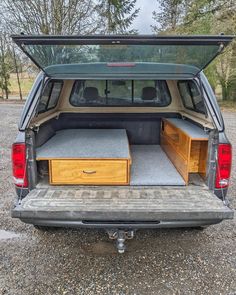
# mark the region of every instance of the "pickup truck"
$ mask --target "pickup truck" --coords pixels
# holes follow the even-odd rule
[[[18,136],[12,146],[13,177],[17,195],[17,200],[12,211],[12,216],[43,230],[50,226],[69,227],[103,228],[116,243],[119,253],[125,252],[125,240],[134,237],[135,231],[142,228],[203,227],[233,218],[233,210],[228,207],[227,190],[229,185],[232,155],[231,145],[226,136],[222,115],[211,87],[203,71],[224,49],[233,40],[233,36],[165,36],[143,35],[41,36],[13,35],[12,39],[40,70],[26,102],[20,119]]]

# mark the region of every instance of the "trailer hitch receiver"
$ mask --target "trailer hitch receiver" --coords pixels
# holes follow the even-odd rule
[[[112,229],[108,229],[110,230],[106,230],[110,239],[115,240],[116,240],[116,245],[118,252],[118,253],[122,254],[124,253],[126,249],[125,242],[128,239],[132,239],[134,236],[134,230],[128,229],[130,230]]]

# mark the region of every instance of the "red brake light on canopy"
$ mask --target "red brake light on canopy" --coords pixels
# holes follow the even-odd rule
[[[130,63],[126,62],[122,63],[123,62],[117,62],[117,63],[115,62],[113,63],[107,63],[107,66],[110,67],[134,67],[137,65],[134,63]]]

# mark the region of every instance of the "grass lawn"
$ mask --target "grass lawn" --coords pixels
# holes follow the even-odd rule
[[[222,111],[230,110],[231,111],[236,111],[236,101],[225,101],[219,100],[221,101],[218,101],[220,107]]]
[[[22,94],[24,97],[27,96],[34,82],[35,78],[36,77],[28,77],[25,75],[20,75],[20,80],[22,92]],[[18,86],[16,74],[11,74],[10,81],[10,96],[18,96],[19,94],[19,88]]]

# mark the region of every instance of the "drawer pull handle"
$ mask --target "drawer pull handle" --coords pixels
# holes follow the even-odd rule
[[[97,171],[93,171],[91,170],[92,171],[87,170],[89,171],[83,170],[83,173],[88,174],[95,174],[96,172]]]

